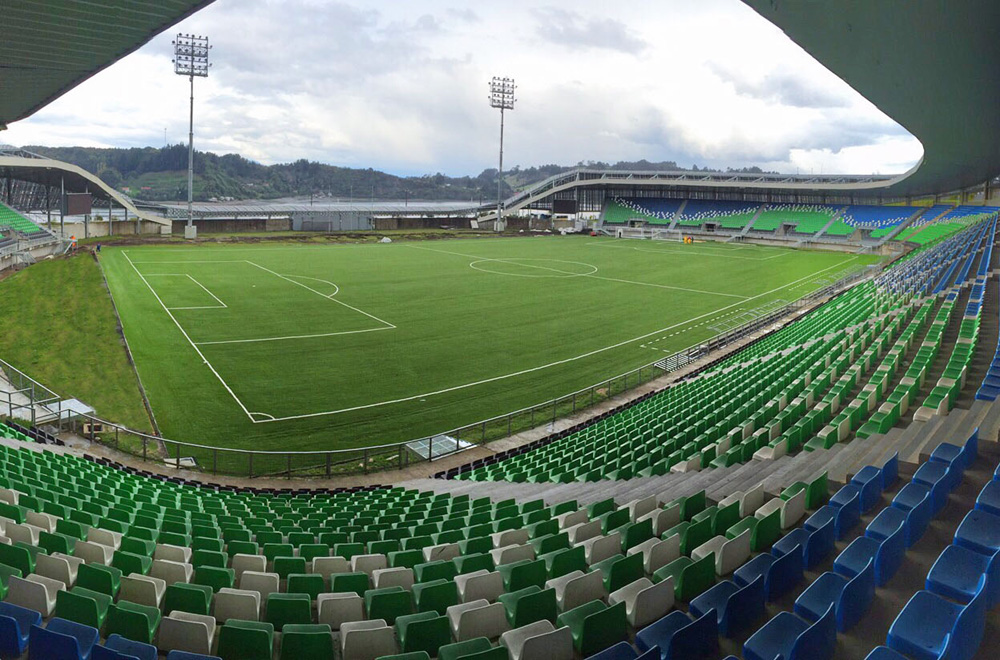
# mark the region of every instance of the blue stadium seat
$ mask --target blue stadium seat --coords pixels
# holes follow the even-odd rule
[[[963,446],[959,446],[948,443],[943,443],[934,449],[930,456],[929,460],[949,464],[959,461],[958,465],[964,470],[971,466],[975,459],[978,453],[978,428],[976,428]]]
[[[792,589],[803,578],[803,553],[791,551],[779,558],[771,554],[761,554],[747,562],[734,572],[733,579],[741,587],[747,586],[759,576],[764,576],[764,589],[766,601],[770,602],[778,599]]]
[[[835,608],[837,628],[840,632],[845,632],[861,620],[871,603],[875,593],[875,580],[874,561],[869,561],[868,565],[853,578],[849,580],[833,572],[825,572],[807,587],[794,603],[794,612],[807,620],[818,621],[832,604]]]
[[[945,548],[930,569],[926,581],[926,589],[944,597],[963,603],[969,603],[975,595],[981,577],[986,576],[986,608],[990,609],[1000,602],[1000,551],[991,555],[985,555],[957,545],[952,545]]]
[[[644,653],[654,648],[659,647],[661,660],[692,660],[704,657],[714,652],[718,647],[718,627],[715,612],[710,612],[693,620],[682,611],[674,611],[638,632],[636,636],[636,646]]]
[[[915,660],[935,660],[942,658],[957,660],[968,660],[974,656],[983,635],[986,611],[985,576],[978,586],[976,595],[968,605],[955,604],[929,591],[920,591],[913,595],[891,625],[886,642],[889,647]]]
[[[825,523],[811,530],[804,527],[796,528],[774,543],[771,550],[773,555],[780,557],[794,550],[803,553],[803,564],[806,569],[812,569],[828,556],[835,546],[835,522],[834,518],[828,518]]]
[[[975,508],[982,511],[995,515],[1000,516],[1000,481],[993,480],[987,483],[977,497]]]
[[[853,487],[853,489],[842,496],[838,502],[834,502],[832,498],[830,502],[817,510],[804,522],[804,527],[810,531],[814,531],[820,528],[830,519],[834,520],[836,537],[839,541],[860,521],[861,511],[861,496],[859,488]]]
[[[731,581],[727,580],[720,582],[690,601],[689,607],[691,614],[696,617],[701,617],[714,611],[718,621],[718,630],[723,637],[732,637],[750,626],[764,613],[765,601],[764,576],[759,574],[752,582],[742,587]]]
[[[841,507],[850,503],[855,494],[859,497],[861,513],[866,513],[875,507],[878,503],[881,490],[881,472],[876,468],[867,465],[848,483],[839,489],[830,499],[830,506]]]
[[[869,524],[866,529],[865,535],[880,541],[885,541],[902,528],[904,535],[904,540],[907,533],[908,518],[909,514],[901,509],[889,506],[881,510]]]
[[[912,478],[912,482],[924,486],[931,491],[932,515],[936,515],[945,505],[949,494],[957,482],[957,476],[961,474],[958,466],[944,463],[927,461],[920,465]]]
[[[834,561],[834,572],[849,578],[856,576],[867,566],[870,560],[874,560],[876,586],[882,586],[893,576],[900,565],[905,552],[904,535],[903,529],[900,528],[883,542],[868,536],[858,537],[847,546]]]
[[[1000,550],[1000,517],[981,510],[971,510],[963,519],[955,533],[954,543],[985,555],[991,555]]]
[[[816,623],[811,623],[789,612],[781,612],[769,621],[744,643],[744,660],[774,660],[780,656],[784,660],[828,660],[832,657],[835,647],[837,630],[834,606],[832,605]]]
[[[157,650],[155,646],[141,642],[127,639],[118,634],[112,634],[107,639],[103,647],[99,646],[94,647],[95,654],[100,649],[106,649],[115,653],[121,658],[128,658],[133,657],[139,660],[157,660]],[[94,657],[94,660],[100,660],[100,658]],[[109,656],[109,660],[113,657]]]
[[[42,619],[39,612],[5,602],[0,602],[0,657],[6,658],[11,657],[15,658],[20,657],[28,643],[28,638],[31,626],[36,625],[41,625]]]
[[[90,655],[93,647],[99,639],[99,631],[95,628],[59,618],[52,618],[45,629],[37,625],[33,625],[30,630],[28,652],[29,660],[86,660]]]
[[[922,537],[932,517],[932,509],[931,490],[919,484],[909,482],[904,485],[892,500],[891,506],[902,510],[907,513],[906,546],[910,547]]]
[[[879,646],[874,649],[866,656],[865,660],[908,660],[906,657],[887,647],[883,646]]]

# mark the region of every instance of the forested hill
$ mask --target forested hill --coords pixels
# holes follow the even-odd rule
[[[497,169],[487,169],[475,176],[448,177],[442,174],[402,177],[371,169],[346,168],[302,160],[284,164],[264,165],[234,154],[224,155],[195,151],[195,200],[228,199],[267,199],[296,196],[315,196],[338,199],[399,199],[488,201],[496,198]],[[27,151],[77,165],[101,177],[105,182],[135,198],[153,201],[186,199],[187,149],[185,145],[171,145],[163,148],[108,148],[24,146]],[[504,174],[504,196],[556,174],[581,166],[604,169],[663,171],[685,169],[670,161],[656,163],[637,161],[612,164],[600,162],[580,163],[574,166],[547,165],[527,168],[516,167]],[[761,172],[757,167],[747,171]]]

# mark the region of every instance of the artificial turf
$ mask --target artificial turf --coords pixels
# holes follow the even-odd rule
[[[688,245],[583,237],[546,237],[439,241],[345,246],[256,245],[163,246],[104,248],[101,260],[153,409],[165,437],[210,445],[261,450],[321,450],[398,442],[440,432],[567,394],[703,341],[754,308],[801,297],[848,272],[879,260],[876,256],[715,243]]]

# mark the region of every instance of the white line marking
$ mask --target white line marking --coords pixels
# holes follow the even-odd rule
[[[210,296],[217,301],[220,305],[208,306],[191,306],[173,307],[168,309],[175,310],[196,310],[217,309],[228,308],[228,306],[196,279],[189,274],[173,273],[153,273],[145,276],[167,276],[186,277],[204,290]]]
[[[521,277],[538,278],[547,277],[543,275],[531,275],[520,273],[510,273],[490,270],[486,268],[477,267],[477,264],[493,262],[509,264],[550,271],[564,275],[566,277],[580,277],[589,275],[598,272],[598,268],[590,263],[552,259],[532,259],[510,258],[491,258],[489,259],[480,259],[470,262],[469,266],[475,270],[488,273]],[[538,265],[519,263],[521,261],[547,261],[561,263],[567,263],[585,266],[592,269],[589,273],[576,273]]]
[[[287,277],[290,277],[311,280],[324,283],[334,287],[335,291],[333,293],[325,295],[327,298],[331,298],[340,292],[339,286],[334,283],[327,280],[307,276],[297,275],[291,275]]]
[[[252,422],[255,422],[254,417],[231,388],[207,359],[198,347],[193,341],[165,304],[146,278],[132,262],[128,254],[123,251],[123,255],[130,264],[135,272],[146,285],[164,310],[184,337],[202,360],[229,393]]]
[[[386,321],[344,302],[322,293],[300,282],[297,282],[289,277],[276,272],[246,259],[247,263],[278,277],[310,291],[326,299],[341,305],[370,318],[386,326],[391,329],[395,329],[396,326]]]
[[[738,298],[747,301],[748,297],[740,295],[658,284],[633,281],[596,275],[592,273],[582,274],[572,273],[542,266],[526,264],[516,264],[527,267],[548,270],[569,275],[636,285],[653,287],[671,290],[676,290],[707,295],[712,295]],[[498,261],[508,263],[514,262],[512,258],[490,258],[413,245],[409,245],[408,247],[429,251],[454,255],[480,261]],[[581,262],[566,262],[570,263],[583,263]],[[499,274],[509,274],[507,273],[495,273]]]
[[[222,301],[213,293],[191,275],[187,275],[188,278],[200,287],[214,299],[224,308],[227,308],[227,305]]]
[[[737,298],[743,300],[749,300],[750,298],[746,296],[711,291],[701,290],[690,288],[673,286],[626,280],[617,278],[613,278],[595,275],[589,275],[587,277],[608,281],[644,286],[683,291],[707,295],[731,297]]]
[[[332,415],[406,402],[511,378],[580,360],[598,354],[640,341],[726,310],[745,303],[741,301],[713,310],[704,314],[664,328],[608,346],[565,359],[515,372],[438,390],[395,399],[336,410],[280,417],[271,420],[255,421],[253,423],[268,423]],[[750,300],[768,295],[793,285],[848,262],[858,260],[859,256],[854,256],[849,259],[786,284],[747,299]]]
[[[182,310],[212,310],[225,308],[224,304],[223,306],[194,306],[178,307],[174,307],[168,308],[173,311]]]
[[[266,342],[317,338],[382,331],[394,329],[395,327],[385,326],[381,327],[358,330],[336,332],[305,335],[287,336],[231,340],[207,341],[197,342],[198,346]]]

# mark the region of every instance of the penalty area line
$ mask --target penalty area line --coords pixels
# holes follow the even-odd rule
[[[244,339],[230,340],[205,341],[195,343],[200,346],[251,343],[306,339],[366,333],[395,329],[384,326],[382,327],[372,328],[357,330],[315,334]]]
[[[384,325],[389,329],[396,329],[396,326],[391,323],[337,299],[331,296],[336,294],[327,295],[289,277],[276,272],[246,259],[246,263],[291,283],[306,289],[323,298],[341,305],[370,318]],[[317,279],[315,278],[306,278],[309,279]]]
[[[168,307],[163,302],[159,295],[146,278],[132,262],[127,253],[124,253],[125,258],[130,264],[135,272],[146,285],[157,301],[176,326],[186,340],[208,368],[215,376],[251,421],[256,423],[253,416],[232,389],[193,341]]]

